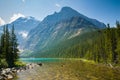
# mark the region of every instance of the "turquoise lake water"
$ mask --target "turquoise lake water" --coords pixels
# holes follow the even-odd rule
[[[34,63],[45,62],[60,62],[64,60],[65,59],[57,58],[20,58],[21,61],[29,63],[29,62],[32,63],[30,62]]]

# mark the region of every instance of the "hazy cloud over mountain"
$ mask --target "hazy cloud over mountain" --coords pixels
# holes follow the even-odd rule
[[[5,24],[5,22],[0,16],[0,26]]]

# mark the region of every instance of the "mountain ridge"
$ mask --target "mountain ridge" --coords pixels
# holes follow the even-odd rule
[[[74,17],[80,17],[85,19],[91,22],[97,26],[101,27],[101,28],[105,28],[105,24],[101,22],[99,22],[98,20],[95,19],[92,19],[85,16],[83,14],[81,14],[77,11],[69,7],[66,6],[66,7],[64,7],[60,10],[60,12],[56,12],[54,14],[49,15],[44,18],[43,23],[48,22],[49,23],[48,21],[50,21],[50,20],[53,21],[53,20],[50,19],[51,17],[56,19],[54,19],[54,22],[59,22],[60,20],[59,19],[63,19],[63,20],[67,18],[67,19],[70,18],[74,16]],[[53,16],[57,16],[57,17],[53,17]],[[48,21],[45,20],[48,20]],[[56,21],[55,21],[56,20]]]
[[[75,10],[69,7],[63,7],[60,12],[49,15],[43,19],[36,28],[32,29],[28,35],[27,40],[25,43],[26,43],[24,48],[28,50],[31,50],[31,52],[35,52],[37,50],[42,51],[46,49],[48,49],[53,45],[61,42],[62,41],[69,39],[71,39],[75,37],[85,33],[88,32],[96,31],[97,30],[106,28],[104,23],[102,23],[94,19],[89,18],[81,14]],[[101,24],[100,26],[97,24]]]

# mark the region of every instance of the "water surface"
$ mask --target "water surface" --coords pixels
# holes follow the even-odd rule
[[[59,62],[64,60],[64,58],[20,58],[20,60],[27,63],[27,62],[30,63],[34,63],[47,62]]]
[[[120,70],[119,68],[115,69],[111,68],[101,64],[97,64],[89,63],[82,61],[79,59],[70,59],[54,58],[22,58],[21,60],[25,62],[39,63],[40,62],[44,64],[41,67],[39,66],[34,67],[33,69],[29,69],[25,71],[18,73],[18,77],[17,80],[120,80]]]

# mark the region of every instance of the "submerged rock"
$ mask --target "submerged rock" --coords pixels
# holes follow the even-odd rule
[[[42,63],[38,63],[39,66],[42,66]]]

